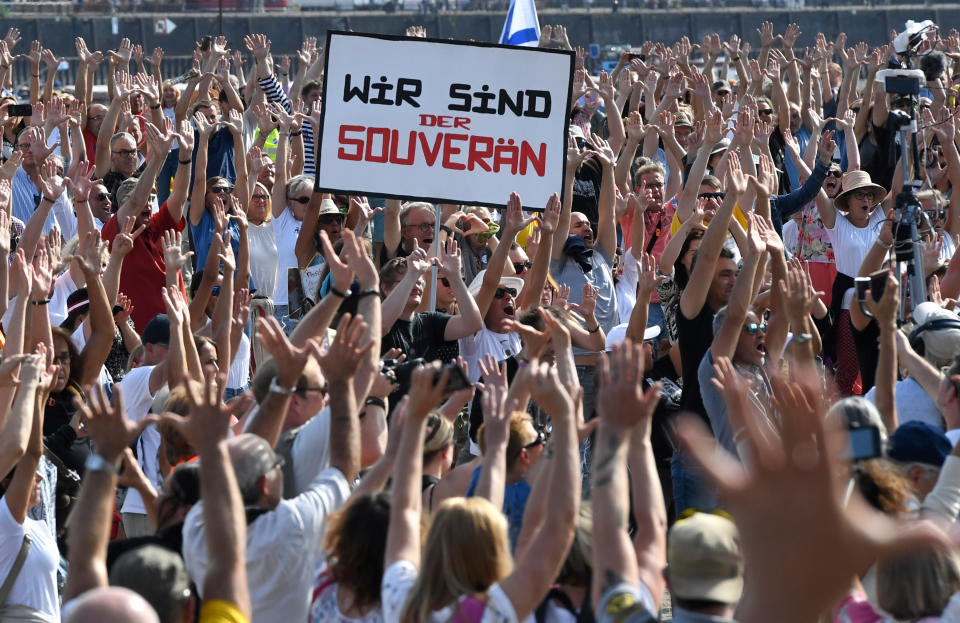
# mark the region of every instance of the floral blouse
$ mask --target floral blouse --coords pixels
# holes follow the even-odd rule
[[[802,209],[798,225],[798,237],[795,255],[803,261],[823,263],[834,263],[834,252],[825,227],[814,202],[812,202]]]

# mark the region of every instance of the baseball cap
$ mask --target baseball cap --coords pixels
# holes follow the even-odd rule
[[[910,344],[929,361],[938,363],[953,359],[960,351],[960,318],[954,313],[933,302],[928,301],[919,304],[912,313],[916,326],[910,334]]]
[[[905,463],[920,463],[937,467],[941,467],[953,448],[950,441],[941,431],[927,423],[913,420],[899,426],[889,439],[888,457],[894,460]]]
[[[626,338],[626,334],[628,323],[623,323],[614,327],[606,334],[605,351],[611,351],[615,345],[623,342]],[[650,325],[645,328],[643,341],[651,340],[659,336],[661,329],[659,325]]]
[[[670,529],[667,540],[667,562],[672,594],[681,599],[711,601],[735,605],[740,599],[743,589],[743,562],[737,528],[732,521],[719,515],[697,512],[690,517],[678,520]]]
[[[191,595],[190,581],[183,559],[173,551],[156,545],[148,544],[129,551],[120,556],[113,565],[109,578],[110,584],[132,590],[141,596],[159,613],[169,612],[170,608],[186,601]]]
[[[168,345],[170,337],[170,324],[169,317],[165,314],[159,314],[148,322],[143,331],[141,339],[144,344],[155,344]]]

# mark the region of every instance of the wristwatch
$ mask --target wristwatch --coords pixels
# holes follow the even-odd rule
[[[812,334],[808,333],[802,333],[798,334],[794,334],[791,339],[791,341],[799,345],[805,344],[811,341],[813,338]]]
[[[118,470],[115,464],[109,461],[99,454],[92,453],[87,456],[85,463],[85,470],[88,472],[92,471],[97,472],[102,472],[116,474]]]

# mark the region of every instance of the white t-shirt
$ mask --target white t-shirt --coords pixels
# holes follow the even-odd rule
[[[480,377],[479,361],[487,355],[492,355],[496,361],[501,362],[519,353],[522,347],[521,339],[516,332],[510,332],[503,334],[494,332],[486,327],[474,334],[459,339],[460,354],[469,366],[469,379],[472,383],[478,381]]]
[[[227,387],[233,389],[241,388],[246,386],[250,379],[250,369],[251,345],[249,337],[245,334],[241,334],[241,336],[236,355],[231,363],[228,374]]]
[[[381,603],[384,621],[388,623],[399,623],[405,603],[417,577],[417,570],[411,562],[400,559],[385,570],[381,585]],[[493,584],[488,590],[482,617],[482,623],[517,623],[517,616],[512,603],[499,584]],[[429,623],[446,623],[454,619],[455,609],[451,606],[432,612]]]
[[[274,230],[277,244],[278,268],[276,288],[273,297],[275,306],[286,306],[288,302],[287,272],[289,268],[298,268],[298,263],[295,252],[295,248],[302,222],[296,219],[288,207],[284,209],[280,216],[274,219]]]
[[[155,366],[143,366],[129,371],[118,385],[122,388],[127,417],[135,422],[147,415],[153,403],[155,394],[150,392],[149,385],[150,376]],[[139,465],[147,478],[158,488],[162,485],[163,478],[159,468],[159,452],[161,437],[154,424],[150,424],[143,432],[136,442],[136,452]],[[141,497],[138,492],[131,488],[127,493],[121,512],[125,513],[146,514],[146,510]]]
[[[257,290],[254,295],[272,297],[276,290],[278,277],[278,249],[273,220],[258,225],[250,223],[248,227],[248,234],[250,258],[250,271],[254,286]]]
[[[18,523],[11,513],[5,495],[0,500],[0,578],[7,579],[21,547],[25,531],[29,529],[32,541],[23,566],[11,590],[6,603],[13,605],[23,605],[47,614],[59,621],[60,615],[56,576],[60,558],[55,539],[45,523],[27,517],[23,524]]]
[[[911,421],[918,421],[928,424],[941,431],[943,430],[943,419],[939,410],[936,405],[924,389],[912,378],[908,377],[897,382],[895,388],[895,399],[899,425]],[[872,387],[863,397],[876,405],[876,388]]]
[[[81,323],[71,336],[71,339],[79,352],[82,352],[86,343],[86,339],[84,333],[84,325],[87,321]],[[97,383],[105,387],[108,387],[114,383],[114,379],[106,368],[106,367],[102,365],[99,372]]]
[[[863,260],[878,236],[880,224],[886,218],[881,208],[875,208],[866,227],[861,228],[853,225],[842,212],[837,211],[835,223],[833,228],[825,228],[833,248],[836,267],[838,272],[854,278],[858,273]],[[844,298],[842,309],[849,309],[851,294],[854,288],[850,288]]]
[[[338,469],[332,467],[320,472],[306,492],[290,500],[283,500],[274,510],[263,513],[247,527],[246,550],[246,567],[253,615],[250,620],[255,623],[299,623],[307,620],[316,565],[322,555],[323,526],[329,513],[341,507],[350,495],[350,487],[344,476]],[[210,562],[207,550],[202,499],[188,512],[183,529],[183,553],[186,567],[197,586],[202,587]]]

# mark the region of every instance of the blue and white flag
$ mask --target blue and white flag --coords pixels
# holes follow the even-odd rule
[[[504,26],[499,43],[507,45],[537,47],[539,42],[540,30],[534,0],[511,0]]]

